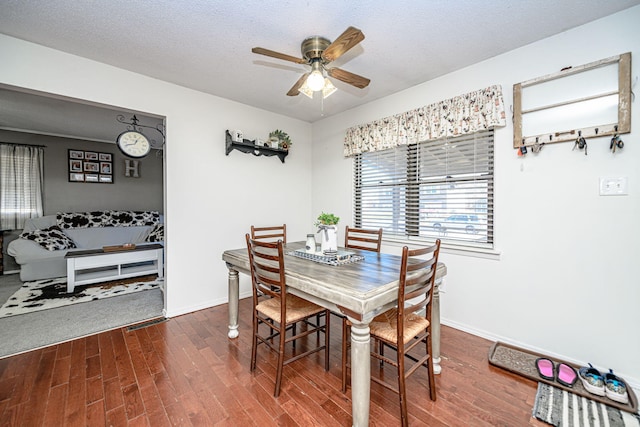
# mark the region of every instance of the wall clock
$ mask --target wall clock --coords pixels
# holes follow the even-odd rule
[[[138,131],[129,130],[121,133],[117,138],[116,143],[121,152],[125,155],[132,158],[142,158],[149,154],[151,149],[151,145],[147,137]]]

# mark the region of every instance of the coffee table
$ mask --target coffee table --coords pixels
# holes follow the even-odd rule
[[[102,249],[70,251],[64,256],[67,261],[67,293],[73,292],[75,286],[146,275],[153,274],[163,277],[163,247],[160,243],[137,246],[133,249],[113,250],[106,252]]]

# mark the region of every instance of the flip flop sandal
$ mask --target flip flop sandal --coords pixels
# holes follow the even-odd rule
[[[605,395],[610,399],[620,403],[627,404],[629,400],[626,386],[625,382],[615,375],[614,375],[612,370],[610,368],[610,372],[604,375],[605,389]]]
[[[540,377],[547,380],[553,381],[555,380],[554,371],[554,364],[550,359],[546,358],[537,358],[535,361],[536,368],[538,373]]]
[[[567,387],[572,387],[576,382],[578,378],[578,375],[574,368],[564,363],[559,363],[556,368],[557,382]]]

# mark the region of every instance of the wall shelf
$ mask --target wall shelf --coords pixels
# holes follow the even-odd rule
[[[255,141],[244,139],[242,143],[233,141],[228,130],[225,132],[226,136],[226,156],[235,149],[244,153],[250,153],[256,156],[268,156],[266,157],[277,156],[283,164],[288,153],[288,150],[284,150],[282,149],[256,145]]]

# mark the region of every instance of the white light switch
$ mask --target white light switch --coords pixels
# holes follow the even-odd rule
[[[627,177],[600,177],[600,196],[623,195],[628,195],[628,181]]]

